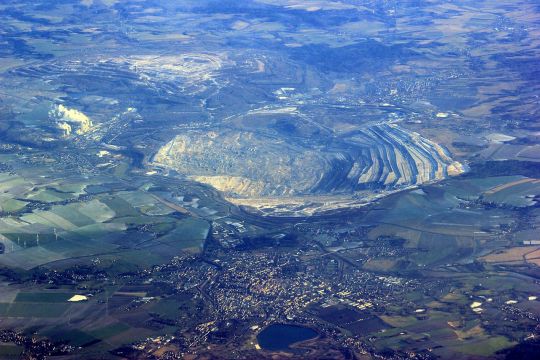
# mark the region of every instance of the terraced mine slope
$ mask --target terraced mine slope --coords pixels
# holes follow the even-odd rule
[[[262,133],[232,129],[215,131],[193,130],[177,136],[158,151],[154,158],[154,164],[173,169],[199,182],[208,184],[230,196],[239,198],[262,197],[296,197],[300,196],[350,194],[364,190],[393,190],[432,181],[459,174],[464,171],[462,164],[453,160],[443,147],[417,134],[405,130],[394,124],[379,124],[360,129],[338,138],[330,137],[314,144],[305,138],[286,139]]]

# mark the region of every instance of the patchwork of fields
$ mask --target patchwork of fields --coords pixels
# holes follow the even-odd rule
[[[183,208],[182,202],[175,204],[143,189],[116,191],[106,185],[94,188],[91,183],[51,184],[38,185],[21,177],[0,174],[0,185],[7,200],[2,203],[4,216],[0,217],[0,240],[4,245],[5,253],[0,256],[0,265],[24,269],[28,269],[72,258],[79,258],[152,248],[153,257],[153,261],[165,260],[181,252],[199,252],[209,232],[209,222]],[[17,200],[25,194],[28,201]],[[148,261],[151,257],[141,257],[141,261]]]

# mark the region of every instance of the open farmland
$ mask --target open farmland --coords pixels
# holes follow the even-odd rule
[[[0,258],[0,265],[28,269],[70,259],[121,252],[130,249],[160,247],[167,246],[169,250],[158,251],[159,255],[154,261],[169,258],[184,250],[199,252],[208,234],[209,223],[202,219],[191,219],[188,211],[178,212],[182,205],[162,200],[157,196],[144,190],[125,190],[93,194],[84,190],[87,186],[91,189],[92,181],[85,186],[83,182],[69,186],[56,185],[65,197],[39,201],[48,205],[29,210],[21,207],[10,216],[0,217],[0,239],[4,244],[5,252]],[[13,176],[4,178],[4,194],[15,194],[21,191],[33,192],[30,181]],[[130,234],[133,239],[129,242]],[[32,197],[31,201],[38,201]]]

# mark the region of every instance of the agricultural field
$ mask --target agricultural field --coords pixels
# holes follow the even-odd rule
[[[0,217],[0,241],[4,244],[5,252],[0,258],[0,265],[24,269],[31,269],[40,266],[53,266],[65,260],[126,252],[131,253],[144,249],[154,249],[153,254],[158,254],[148,258],[158,263],[184,251],[197,253],[201,250],[209,230],[209,222],[204,219],[204,215],[216,218],[217,211],[203,213],[200,208],[194,209],[198,214],[185,210],[198,203],[166,200],[152,190],[152,183],[142,183],[140,189],[124,190],[115,186],[98,189],[99,180],[48,181],[0,173],[0,183],[4,197],[13,196],[2,203],[5,215]],[[19,198],[28,199],[22,202]],[[27,204],[33,204],[29,209]]]
[[[500,264],[502,263],[520,265],[524,265],[530,263],[538,264],[540,256],[540,246],[524,246],[518,247],[510,248],[494,252],[488,255],[482,257],[479,259],[488,263],[496,263]]]
[[[5,343],[0,343],[0,357],[3,359],[10,360],[14,360],[19,359],[23,351],[23,348],[14,344]]]
[[[498,325],[494,324],[487,325],[481,320],[487,316],[491,317],[500,315],[500,304],[511,303],[515,306],[532,309],[536,302],[528,300],[530,295],[538,292],[538,285],[533,288],[520,286],[517,278],[503,278],[495,276],[488,276],[488,280],[482,281],[473,273],[464,273],[460,278],[460,288],[449,290],[443,289],[428,296],[407,296],[408,301],[414,301],[416,306],[419,310],[412,311],[411,315],[384,314],[379,316],[391,329],[384,331],[376,331],[371,334],[374,343],[379,348],[402,346],[407,343],[422,348],[433,348],[435,354],[444,358],[468,356],[490,356],[498,351],[512,346],[525,333],[520,333],[518,328],[514,328],[511,337],[493,335]],[[530,319],[531,325],[535,321]]]
[[[0,270],[19,279],[11,284],[3,283],[0,288],[0,319],[4,328],[15,328],[23,332],[30,331],[43,338],[52,338],[75,347],[85,349],[85,358],[113,358],[109,350],[148,338],[171,334],[170,323],[187,308],[195,315],[200,301],[196,294],[177,300],[170,299],[169,287],[150,283],[138,287],[117,285],[126,274],[134,274],[171,262],[176,257],[198,256],[208,240],[211,222],[230,215],[229,206],[209,200],[208,190],[158,176],[151,176],[126,168],[121,172],[113,165],[106,175],[87,170],[83,176],[78,170],[66,176],[52,176],[46,169],[58,158],[30,151],[29,162],[21,162],[19,156],[0,154],[0,160],[6,169],[0,172],[0,241],[3,251],[0,255]],[[10,343],[0,343],[0,358],[17,359],[24,347]],[[26,286],[33,274],[63,278],[55,285]],[[85,300],[78,302],[67,301],[75,295],[86,296]],[[70,160],[85,164],[82,157]],[[126,159],[119,157],[112,160],[122,163]],[[128,170],[130,181],[122,180]],[[194,317],[185,320],[190,323],[198,320]]]
[[[95,356],[103,356],[103,350],[111,347],[116,347],[128,342],[141,340],[148,336],[157,336],[165,332],[169,329],[149,328],[144,324],[144,320],[150,320],[157,316],[170,316],[164,309],[170,308],[170,300],[162,300],[154,295],[161,294],[156,287],[147,286],[148,293],[130,293],[121,288],[107,288],[101,293],[90,290],[88,300],[75,303],[67,302],[78,291],[71,287],[52,290],[44,288],[22,289],[10,289],[9,292],[16,293],[11,302],[0,302],[0,313],[4,324],[20,324],[23,320],[27,322],[27,326],[37,330],[38,336],[53,337],[73,346],[85,348],[87,354],[85,358],[91,359]],[[8,344],[0,344],[2,359],[21,352],[21,348]],[[129,317],[124,317],[122,308],[126,306],[134,307]],[[138,316],[142,321],[132,321]],[[106,309],[100,304],[107,303]],[[141,295],[148,295],[152,295],[146,298]]]
[[[390,238],[402,239],[402,251],[408,254],[390,258],[372,259],[364,265],[368,269],[386,271],[418,267],[448,265],[458,263],[467,263],[507,243],[503,238],[505,230],[517,224],[518,208],[528,212],[534,210],[535,200],[540,194],[537,184],[537,180],[521,176],[498,177],[462,179],[458,181],[450,180],[437,185],[428,185],[407,193],[381,200],[376,209],[367,212],[363,219],[372,225],[367,235],[372,244],[376,246],[379,239]],[[528,224],[530,234],[525,238],[534,240],[532,224]],[[532,253],[534,249],[530,247],[526,252]],[[511,188],[520,188],[515,191]]]

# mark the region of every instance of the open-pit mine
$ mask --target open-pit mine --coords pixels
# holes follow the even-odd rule
[[[404,129],[395,124],[378,124],[356,129],[340,136],[328,136],[321,141],[312,142],[309,137],[288,136],[277,134],[262,133],[234,128],[227,128],[216,130],[193,130],[177,135],[157,152],[153,159],[154,165],[174,170],[190,179],[209,185],[223,193],[233,203],[257,207],[252,200],[257,199],[255,203],[266,208],[273,204],[277,209],[272,214],[290,214],[287,204],[294,203],[296,208],[305,201],[299,214],[314,213],[312,202],[318,197],[324,198],[325,207],[316,202],[322,211],[337,207],[336,201],[347,206],[362,204],[374,198],[388,193],[463,173],[466,166],[454,160],[445,148],[417,134]],[[342,202],[347,196],[359,201]]]

